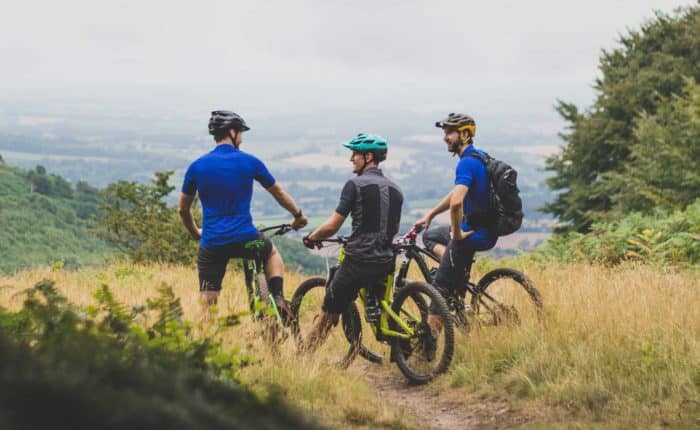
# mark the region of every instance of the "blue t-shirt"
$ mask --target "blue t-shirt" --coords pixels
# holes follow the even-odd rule
[[[463,202],[463,211],[465,218],[462,223],[462,229],[467,232],[474,229],[466,222],[466,217],[476,211],[488,210],[489,202],[489,180],[486,166],[480,159],[468,154],[477,152],[483,155],[487,155],[485,152],[478,150],[470,144],[464,151],[456,168],[456,172],[455,185],[463,185],[469,188],[467,195]]]
[[[182,189],[183,194],[194,195],[198,192],[203,210],[203,232],[200,246],[204,248],[248,241],[255,239],[258,233],[252,221],[250,210],[254,180],[258,181],[265,189],[275,184],[275,180],[261,160],[228,144],[220,144],[213,150],[193,162],[186,172]]]

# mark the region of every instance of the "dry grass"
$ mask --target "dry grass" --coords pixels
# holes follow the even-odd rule
[[[443,388],[485,393],[504,392],[524,400],[538,399],[567,411],[572,423],[604,423],[613,427],[643,428],[668,425],[693,427],[700,424],[700,288],[698,272],[674,272],[646,266],[630,266],[614,268],[588,265],[553,265],[545,266],[530,265],[520,268],[528,274],[542,294],[546,311],[544,327],[535,322],[517,327],[489,327],[474,331],[460,339],[452,374],[440,382]]]
[[[557,265],[542,266],[530,264],[520,268],[528,274],[542,294],[546,310],[545,325],[526,321],[517,326],[485,327],[457,337],[458,347],[451,371],[431,386],[451,399],[470,398],[480,395],[504,397],[524,410],[546,405],[552,416],[542,418],[535,426],[560,427],[694,427],[700,425],[700,284],[697,271],[676,272],[643,266],[610,268],[586,265]],[[254,358],[254,364],[242,369],[240,377],[262,396],[281,391],[294,403],[333,427],[412,428],[410,413],[383,401],[367,382],[366,366],[360,358],[346,371],[330,365],[344,342],[342,336],[335,336],[315,356],[298,356],[290,339],[274,357],[260,339],[258,329],[247,317],[224,341]],[[0,278],[0,305],[7,308],[19,308],[22,299],[16,293],[44,278],[51,278],[71,301],[81,304],[92,303],[92,292],[103,283],[108,284],[118,299],[127,304],[143,304],[163,281],[181,298],[187,319],[197,319],[198,312],[196,271],[192,268],[120,265],[100,271],[60,272],[38,269]],[[241,275],[231,271],[225,280],[219,311],[223,314],[241,312],[247,308]],[[292,273],[285,280],[288,297],[303,279]],[[387,363],[379,373],[398,375],[398,371]],[[386,347],[367,341],[374,349],[387,353]],[[489,262],[476,267],[476,273],[485,273]]]
[[[224,343],[227,347],[236,348],[253,359],[253,364],[242,369],[239,377],[263,398],[273,393],[282,393],[295,404],[333,428],[414,428],[406,412],[384,403],[364,381],[364,377],[360,372],[343,370],[329,364],[337,361],[332,352],[346,347],[347,343],[337,332],[314,356],[299,356],[293,341],[289,339],[273,354],[269,347],[261,340],[259,326],[246,316],[241,325],[226,333]],[[196,269],[174,266],[141,266],[124,264],[97,271],[87,270],[79,272],[55,272],[48,269],[37,269],[7,277],[0,277],[0,306],[11,309],[21,308],[23,296],[18,293],[43,279],[53,279],[61,292],[72,302],[82,305],[94,303],[92,294],[101,284],[108,284],[116,299],[128,305],[146,304],[147,298],[156,296],[158,287],[163,283],[167,283],[181,300],[186,319],[197,321],[200,315]],[[224,284],[217,312],[223,315],[246,312],[247,305],[243,275],[230,266]],[[285,276],[285,294],[289,297],[304,278],[295,273]]]

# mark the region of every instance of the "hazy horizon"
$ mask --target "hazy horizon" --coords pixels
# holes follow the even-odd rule
[[[90,1],[45,2],[37,11],[37,4],[10,3],[0,18],[0,53],[4,61],[0,70],[1,112],[24,108],[40,112],[78,111],[150,115],[155,114],[204,115],[213,108],[232,108],[248,116],[263,118],[281,114],[319,113],[325,110],[398,111],[435,114],[461,110],[480,116],[529,114],[542,117],[553,124],[557,121],[553,106],[558,98],[585,106],[592,102],[594,81],[601,51],[616,47],[619,35],[638,28],[658,10],[667,14],[691,1],[659,0],[575,3],[548,1],[512,4],[507,7],[488,3],[451,1],[365,2],[342,3],[318,1],[257,3],[212,1],[184,4],[156,1],[146,3],[127,1],[92,2]]]

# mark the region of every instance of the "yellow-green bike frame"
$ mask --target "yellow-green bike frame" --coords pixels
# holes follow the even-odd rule
[[[386,276],[384,283],[384,293],[379,303],[382,312],[380,313],[379,324],[371,324],[371,327],[376,337],[390,337],[408,339],[415,335],[415,331],[400,318],[391,308],[393,301],[393,296],[394,274],[392,273]],[[359,296],[365,310],[367,301],[366,298],[367,292],[366,288],[361,288],[359,292]],[[345,249],[341,248],[338,258],[338,265],[342,264],[345,256]],[[403,331],[401,332],[389,328],[389,318]],[[405,313],[411,319],[418,321],[418,318],[412,315],[408,312],[402,309],[401,312]]]

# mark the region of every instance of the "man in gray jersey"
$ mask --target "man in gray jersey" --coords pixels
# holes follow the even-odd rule
[[[338,231],[349,213],[352,217],[352,232],[345,247],[345,257],[327,289],[322,308],[322,313],[315,323],[308,337],[307,347],[314,349],[325,340],[331,328],[337,324],[340,315],[357,296],[358,290],[382,279],[394,270],[394,257],[392,249],[392,239],[399,229],[403,196],[398,186],[384,176],[377,164],[386,159],[388,142],[379,136],[360,134],[343,145],[353,151],[350,160],[353,164],[353,172],[358,175],[346,182],[341,195],[340,202],[336,210],[326,222],[304,238],[304,244],[311,248],[319,241],[330,237]]]

